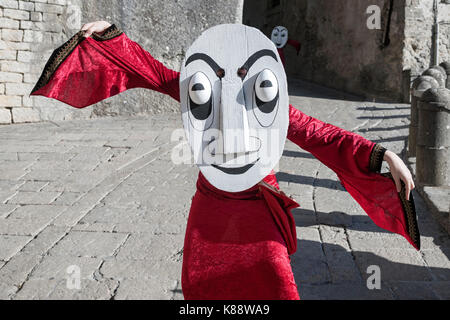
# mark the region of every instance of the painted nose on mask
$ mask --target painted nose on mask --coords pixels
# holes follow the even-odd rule
[[[235,154],[251,152],[253,148],[250,140],[249,127],[241,81],[230,81],[224,80],[222,83],[221,102],[220,109],[220,136],[217,142],[217,152],[225,154]]]

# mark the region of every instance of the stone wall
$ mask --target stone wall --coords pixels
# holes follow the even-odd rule
[[[433,31],[434,19],[433,4],[434,0],[407,0],[405,10],[406,15],[405,30],[405,45],[403,53],[404,57],[403,66],[405,70],[409,69],[413,78],[418,76],[432,65],[433,48],[432,44],[433,38]],[[450,61],[450,1],[439,1],[438,6],[439,36],[439,60],[437,64],[446,61]]]
[[[227,23],[242,23],[242,6],[243,0],[210,0],[206,1],[200,0],[152,0],[148,1],[134,0],[111,1],[107,0],[83,1],[83,21],[106,20],[117,25],[133,40],[137,42],[157,59],[163,62],[166,66],[175,70],[179,70],[186,51],[195,39],[205,30],[216,25]],[[135,89],[98,104],[94,110],[94,115],[124,115],[144,113],[179,112],[179,103],[161,94],[143,89]]]
[[[364,96],[369,99],[380,98],[396,101],[409,101],[410,81],[430,66],[432,54],[433,0],[317,0],[313,1],[303,0],[247,0],[244,9],[244,23],[258,27],[269,36],[274,25],[284,25],[289,29],[290,37],[302,43],[302,50],[299,56],[289,47],[285,48],[286,60],[286,70],[288,75],[301,78],[335,88]],[[440,30],[440,61],[449,61],[449,46],[450,24],[442,24]],[[371,5],[377,5],[381,10],[381,29],[367,29],[368,15],[365,10]],[[450,2],[439,0],[439,21],[450,19]]]
[[[314,0],[232,0],[227,1],[219,0],[148,0],[85,0],[0,0],[0,124],[29,122],[43,120],[60,120],[115,115],[132,115],[144,113],[156,113],[179,110],[178,104],[167,97],[144,89],[135,89],[83,110],[75,110],[59,102],[39,97],[33,98],[28,96],[51,52],[78,31],[83,23],[98,20],[106,20],[117,24],[132,39],[138,42],[155,57],[171,68],[178,70],[187,48],[202,31],[217,24],[241,22],[243,8],[245,3],[244,23],[257,27],[269,35],[274,25],[285,25],[290,31],[291,38],[300,41],[304,47],[298,57],[290,47],[285,49],[287,63],[286,69],[289,76],[297,77],[370,98],[384,98],[396,101],[408,101],[410,80],[430,66],[432,53],[433,0]],[[440,33],[439,38],[440,61],[450,61],[450,25],[448,20],[450,16],[450,2],[439,0]],[[381,9],[381,30],[369,30],[366,25],[368,16],[365,11],[369,5],[378,5]]]
[[[251,14],[261,1],[249,0],[244,11],[244,22],[258,26],[269,36],[274,25],[284,25],[289,29],[290,37],[302,43],[302,51],[298,57],[292,48],[286,47],[285,51],[287,63],[286,68],[288,75],[301,78],[327,86],[369,97],[385,98],[393,100],[403,100],[404,91],[409,89],[409,83],[403,88],[402,60],[404,13],[403,1],[394,1],[391,18],[389,23],[389,0],[336,0],[332,1],[322,0],[309,1],[305,0],[281,0],[279,6],[270,7],[275,1],[265,0],[266,15],[263,19]],[[369,5],[377,5],[381,10],[381,30],[369,29],[366,24],[369,16],[366,12]],[[388,22],[390,30],[386,35],[386,29]]]
[[[105,0],[36,0],[30,1],[0,0],[0,27],[1,31],[0,52],[0,124],[31,122],[43,120],[53,121],[114,115],[133,115],[143,113],[154,113],[179,110],[179,104],[160,94],[143,89],[135,89],[83,110],[74,109],[60,102],[40,97],[28,97],[51,53],[80,29],[83,23],[99,20],[106,20],[116,24],[132,39],[139,43],[155,57],[171,68],[178,70],[187,48],[204,30],[218,24],[241,22],[243,0],[222,1],[218,0],[205,1],[199,0],[152,0],[148,1],[138,0],[119,0],[115,1]]]

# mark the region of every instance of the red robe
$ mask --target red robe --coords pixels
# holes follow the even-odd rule
[[[298,204],[280,191],[274,174],[269,175],[262,182],[246,191],[235,193],[226,192],[216,189],[200,173],[188,220],[183,253],[182,288],[185,299],[299,299],[298,292],[291,269],[289,255],[295,252],[297,244],[295,223],[290,210]],[[47,64],[41,77],[32,93],[56,99],[78,108],[83,108],[131,88],[147,88],[166,94],[179,101],[179,73],[168,69],[113,25],[102,36],[94,34],[92,38],[85,39],[81,31],[55,52]],[[317,120],[290,106],[290,119],[288,138],[315,157],[335,172],[346,189],[377,225],[384,229],[404,236],[417,250],[420,246],[420,237],[417,225],[413,200],[406,201],[403,190],[399,195],[390,176],[379,174],[384,152],[383,148],[355,134]]]

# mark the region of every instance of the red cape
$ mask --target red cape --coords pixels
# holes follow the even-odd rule
[[[295,202],[273,188],[261,184],[241,193],[229,193],[218,190],[212,186],[200,175],[197,185],[198,190],[193,200],[186,235],[183,263],[183,291],[187,299],[265,299],[299,299],[288,258],[296,249],[296,238],[294,221],[290,210],[296,206]],[[179,73],[168,69],[113,25],[102,36],[94,34],[92,38],[85,39],[81,31],[54,53],[47,64],[41,77],[32,93],[56,99],[78,108],[83,108],[131,88],[141,87],[164,93],[179,101]],[[313,155],[336,173],[342,184],[375,223],[383,229],[400,234],[416,248],[420,249],[420,237],[413,200],[406,201],[403,190],[399,195],[391,176],[379,174],[385,149],[378,145],[360,136],[313,118],[290,106],[290,119],[288,139]],[[275,176],[270,174],[264,181],[278,188]]]

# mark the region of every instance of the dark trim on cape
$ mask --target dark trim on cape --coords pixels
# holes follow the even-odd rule
[[[94,33],[92,34],[92,38],[98,41],[105,41],[110,40],[121,35],[124,32],[118,28],[115,24],[113,24],[108,28],[100,35],[101,34]]]
[[[79,44],[81,44],[86,38],[84,37],[85,31],[80,31],[74,35],[74,36],[61,46],[54,51],[46,64],[42,73],[38,81],[33,89],[31,93],[32,94],[40,89],[46,85],[47,85],[53,75],[62,63],[66,60]],[[101,34],[93,33],[92,38],[97,41],[103,41],[110,40],[116,37],[121,35],[123,33],[117,26],[113,24],[108,28]]]
[[[399,195],[401,202],[407,229],[406,231],[411,238],[416,247],[420,250],[420,233],[418,228],[417,217],[414,201],[412,193],[410,193],[410,201],[406,200],[405,189],[405,184],[401,181],[402,188]],[[384,155],[387,150],[379,144],[375,144],[375,145],[370,156],[369,167],[370,172],[380,173],[381,172]],[[384,173],[382,175],[393,180],[392,173]]]
[[[401,181],[402,188],[399,194],[402,206],[407,227],[407,232],[418,249],[420,251],[420,232],[418,226],[414,200],[412,192],[410,194],[410,200],[406,200],[405,189],[405,184]],[[389,178],[394,181],[391,173],[385,173],[381,175]]]
[[[372,172],[380,173],[381,172],[384,155],[387,150],[379,144],[375,144],[375,145],[370,156],[369,166],[369,170]]]

